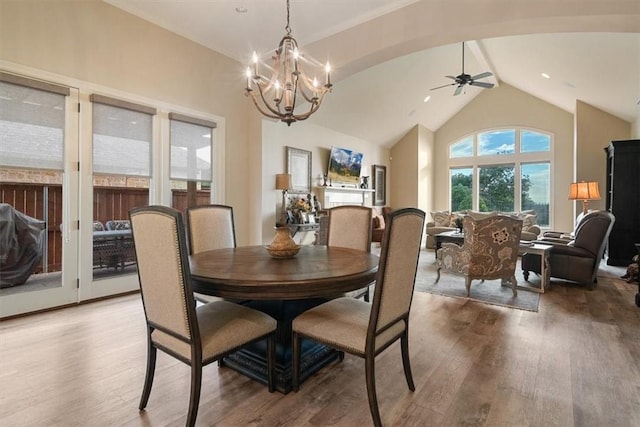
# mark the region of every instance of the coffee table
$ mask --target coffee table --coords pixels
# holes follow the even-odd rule
[[[436,245],[436,248],[433,256],[437,258],[437,252],[441,247],[443,243],[449,243],[447,242],[455,243],[459,245],[462,245],[464,241],[464,234],[454,230],[455,231],[450,231],[439,233],[434,236]]]

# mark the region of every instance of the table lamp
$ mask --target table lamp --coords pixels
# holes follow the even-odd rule
[[[278,225],[285,226],[286,224],[285,214],[286,212],[286,195],[287,191],[291,188],[291,174],[276,174],[276,182],[275,186],[277,190],[282,190],[282,206],[280,220],[280,224]]]
[[[588,200],[600,200],[600,195],[599,191],[598,182],[593,181],[587,182],[582,181],[582,182],[571,183],[570,185],[569,200],[583,200],[583,213],[585,216],[588,212]]]

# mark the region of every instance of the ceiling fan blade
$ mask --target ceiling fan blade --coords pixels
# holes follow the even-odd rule
[[[455,91],[453,95],[456,96],[460,94],[462,92],[463,88],[464,85],[458,85],[458,86]]]
[[[492,88],[494,87],[494,83],[490,83],[473,81],[469,83],[470,85],[477,86],[485,88]]]
[[[432,90],[440,89],[442,88],[451,86],[457,84],[455,83],[452,83],[448,84],[436,87],[429,89]]]
[[[447,75],[444,77],[454,80],[457,78],[455,77],[450,75]]]
[[[483,79],[481,78],[489,77],[493,75],[491,72],[484,72],[482,73],[481,73],[471,77],[472,80]]]

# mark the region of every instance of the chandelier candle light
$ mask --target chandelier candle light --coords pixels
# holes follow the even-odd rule
[[[250,96],[258,110],[267,117],[281,120],[290,126],[293,122],[306,119],[319,108],[326,94],[331,91],[330,66],[328,62],[325,66],[325,84],[321,86],[315,76],[311,78],[304,72],[303,65],[319,66],[299,53],[297,42],[291,34],[289,11],[289,0],[287,0],[287,17],[286,34],[281,40],[273,58],[273,66],[262,64],[272,73],[270,78],[261,75],[259,67],[260,63],[258,55],[254,51],[252,59],[252,67],[247,67],[246,73],[247,79],[247,85],[245,89],[245,96]],[[309,104],[309,109],[302,113],[295,111],[297,102],[303,100]]]

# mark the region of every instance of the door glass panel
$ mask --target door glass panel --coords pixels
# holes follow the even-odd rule
[[[62,287],[62,255],[63,245],[61,229],[63,222],[63,162],[65,130],[65,110],[66,96],[0,81],[0,224],[0,296]]]
[[[171,206],[185,213],[188,206],[207,204],[211,203],[211,182],[212,170],[211,166],[212,156],[212,143],[214,135],[214,128],[176,120],[170,120],[170,127],[171,157],[170,163],[171,167],[171,187],[172,197]]]
[[[151,170],[152,116],[145,113],[108,105],[93,103],[93,220],[92,224],[93,236],[93,279],[136,273],[136,261],[128,213],[131,208],[148,205]]]

